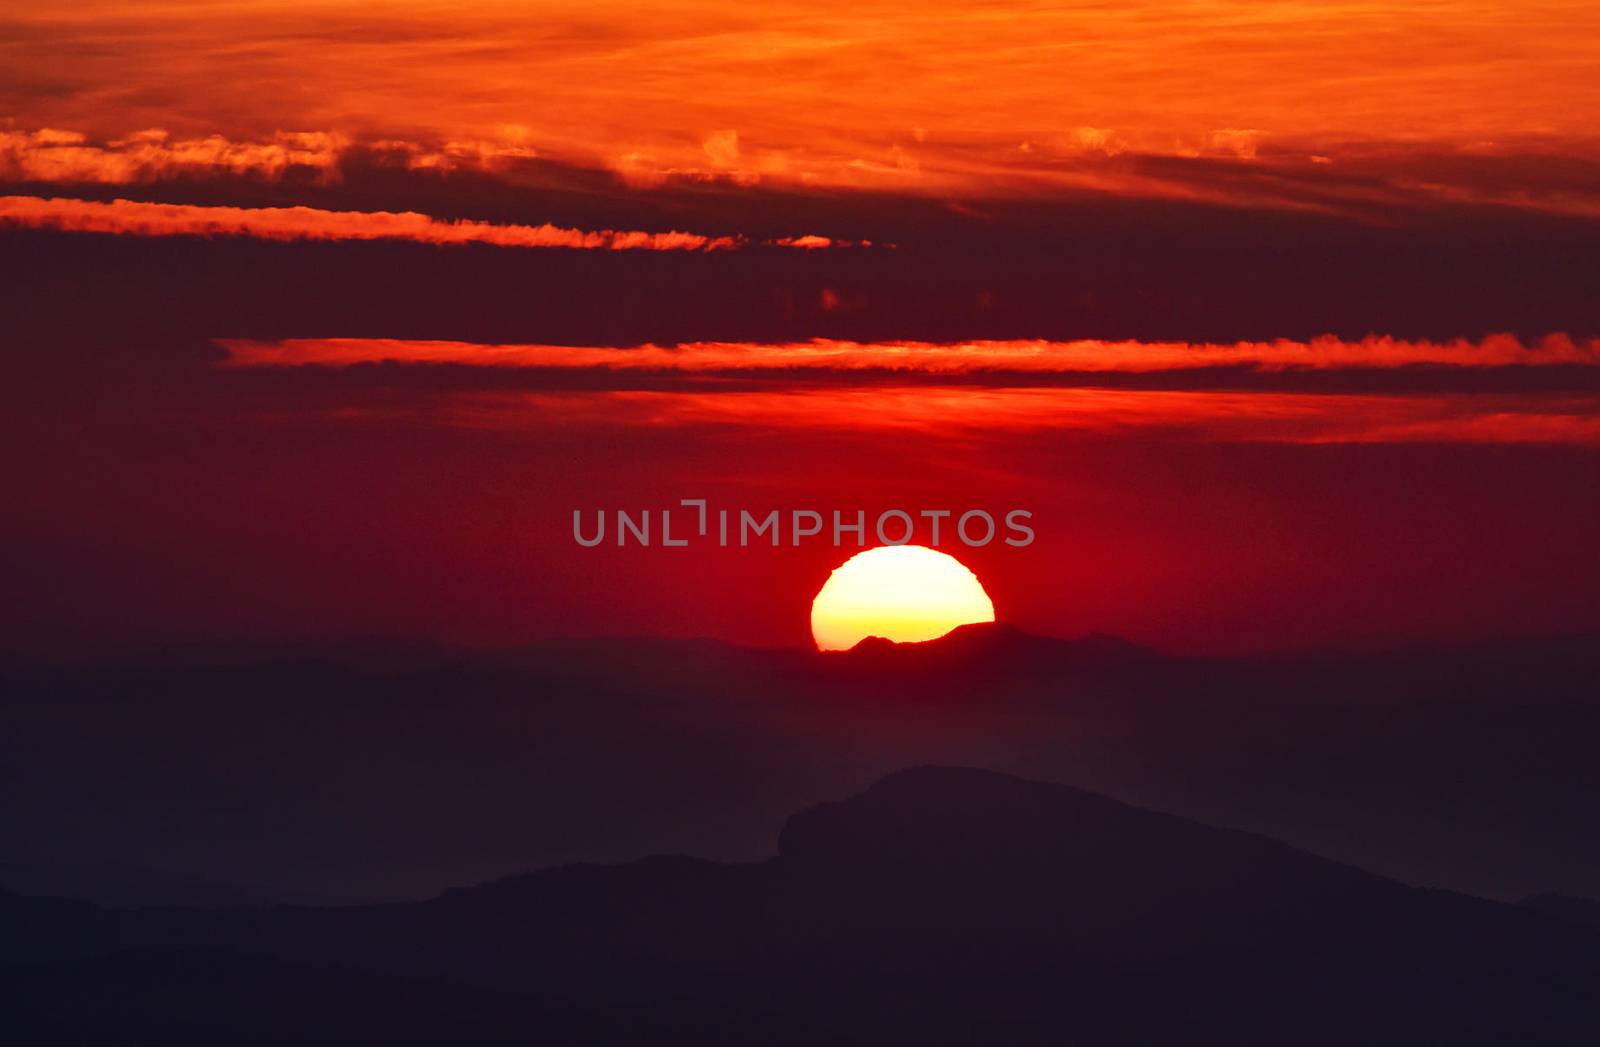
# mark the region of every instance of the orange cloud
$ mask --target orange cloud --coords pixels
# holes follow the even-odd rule
[[[1447,154],[1424,154],[1416,144],[1333,143],[1340,165],[1305,142],[1286,141],[1271,153],[1263,153],[1264,131],[1230,128],[1210,132],[1198,142],[1142,143],[1115,129],[1084,126],[1065,133],[1029,137],[1019,143],[993,134],[928,138],[925,129],[877,159],[857,156],[835,160],[791,150],[746,150],[737,131],[723,130],[707,135],[694,155],[677,156],[644,149],[578,160],[602,165],[629,187],[656,188],[672,181],[747,187],[766,181],[816,186],[885,189],[903,193],[1021,198],[1086,193],[1346,214],[1448,204],[1503,207],[1585,217],[1600,217],[1600,187],[1539,163],[1540,156],[1567,148],[1581,162],[1600,172],[1600,142],[1526,141],[1503,147],[1479,142]],[[357,138],[341,132],[279,132],[262,139],[231,139],[219,134],[181,139],[155,128],[94,142],[83,132],[58,128],[0,131],[0,182],[127,185],[229,175],[278,182],[294,172],[319,184],[338,183],[347,162],[356,159],[433,173],[478,172],[518,182],[518,165],[537,159],[564,159],[560,151],[534,145],[532,129],[508,124],[481,138]],[[1465,156],[1499,168],[1464,169],[1458,163]]]
[[[1051,374],[1140,373],[1238,366],[1264,372],[1429,366],[1461,369],[1518,366],[1600,366],[1600,341],[1581,344],[1557,334],[1531,346],[1504,335],[1473,342],[1434,343],[1375,338],[1350,343],[1332,338],[1225,345],[1119,342],[995,342],[954,345],[816,342],[792,345],[710,343],[625,349],[543,345],[480,345],[455,342],[329,339],[279,341],[220,340],[234,369],[311,365],[338,368],[383,362],[696,375],[720,378],[766,374],[772,382],[561,390],[448,392],[427,396],[425,407],[398,408],[453,425],[497,429],[575,425],[768,427],[781,430],[902,431],[933,439],[962,439],[979,432],[1127,434],[1238,442],[1319,443],[1532,443],[1600,446],[1600,395],[1582,393],[1328,392],[1199,388],[1179,390],[1048,385],[1038,380]],[[868,386],[847,380],[820,388],[804,379],[826,373],[862,376],[870,372],[879,378]],[[983,372],[1007,375],[1001,385],[962,382]],[[358,421],[376,409],[359,408],[340,415]]]
[[[438,219],[421,213],[334,211],[305,207],[257,208],[148,203],[119,199],[109,202],[23,196],[0,196],[0,226],[145,236],[244,236],[272,240],[398,240],[437,245],[485,244],[518,248],[563,248],[609,250],[706,251],[736,248],[750,243],[742,237],[710,236],[678,231],[662,232],[572,229],[547,224],[535,226]],[[805,249],[840,244],[822,237],[804,236],[768,242],[775,246]]]
[[[725,427],[747,433],[754,430],[905,434],[919,440],[964,442],[995,434],[1039,436],[1068,435],[1246,443],[1329,444],[1467,443],[1600,446],[1600,396],[1369,395],[1262,392],[936,387],[826,390],[762,390],[733,393],[644,390],[442,394],[426,407],[340,408],[336,417],[352,423],[422,414],[431,422],[466,428],[509,431],[582,426],[647,427]]]
[[[511,140],[451,140],[436,146],[429,146],[419,142],[390,139],[374,141],[365,145],[370,152],[381,157],[398,157],[407,169],[446,172],[461,170],[500,171],[520,161],[535,159],[539,154],[534,147],[524,144],[527,132],[521,128],[507,128]]]
[[[293,168],[306,168],[324,182],[337,179],[339,158],[350,142],[344,135],[326,132],[278,133],[265,141],[232,141],[216,133],[201,138],[173,139],[165,130],[149,129],[104,143],[91,143],[83,133],[46,128],[34,132],[0,131],[0,179],[31,182],[130,184],[196,173],[230,173],[277,179]]]
[[[442,5],[432,0],[398,0],[373,10],[326,0],[272,0],[214,5],[199,19],[186,6],[135,0],[78,0],[74,4],[19,9],[5,17],[10,83],[42,86],[13,92],[6,111],[19,127],[70,127],[114,138],[137,126],[171,128],[175,152],[227,152],[243,139],[276,146],[276,128],[329,128],[360,141],[453,143],[419,149],[419,164],[537,149],[540,156],[618,170],[633,179],[710,178],[982,194],[1057,175],[1064,163],[1129,154],[1216,157],[1244,165],[1315,155],[1343,162],[1373,143],[1447,156],[1489,141],[1511,151],[1596,157],[1600,84],[1592,54],[1600,32],[1600,7],[1582,0],[1550,0],[1530,8],[1494,0],[1448,0],[1425,4],[1347,0],[1265,5],[1251,0],[1033,3],[999,10],[983,0],[864,5],[850,0],[687,0],[648,10],[617,0]],[[92,157],[81,144],[32,142],[67,149],[50,160],[71,170],[162,167],[162,149],[125,145]],[[268,169],[279,160],[238,155],[222,162]]]
[[[840,371],[845,372],[881,371],[924,375],[1134,373],[1229,367],[1266,372],[1430,365],[1463,368],[1569,365],[1600,366],[1600,339],[1581,342],[1557,333],[1529,346],[1506,334],[1478,341],[1429,342],[1374,337],[1352,342],[1330,337],[1301,341],[1242,342],[1232,344],[1082,341],[981,341],[956,344],[817,341],[790,344],[694,343],[671,347],[648,345],[625,349],[546,345],[486,345],[460,342],[371,339],[301,339],[270,342],[223,339],[231,367],[300,365],[343,366],[381,362],[476,365],[489,367],[574,368],[709,373]]]

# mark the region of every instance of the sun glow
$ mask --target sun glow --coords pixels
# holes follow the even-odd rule
[[[916,642],[938,638],[960,625],[995,621],[993,603],[974,574],[952,556],[919,545],[883,546],[857,554],[834,570],[813,601],[811,621],[814,640],[820,650],[846,650],[868,636],[878,636],[898,642]]]

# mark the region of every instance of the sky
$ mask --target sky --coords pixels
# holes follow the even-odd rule
[[[0,646],[54,658],[184,644],[330,642],[377,635],[492,648],[569,634],[702,636],[771,647],[807,644],[810,598],[846,553],[822,542],[795,547],[580,547],[571,514],[662,509],[694,497],[736,511],[1029,510],[1036,541],[961,550],[1005,620],[1044,635],[1113,634],[1174,651],[1216,653],[1574,633],[1600,628],[1592,523],[1600,500],[1600,79],[1595,5],[1576,3],[659,3],[86,3],[0,10],[0,308],[0,467],[13,497],[0,520]]]

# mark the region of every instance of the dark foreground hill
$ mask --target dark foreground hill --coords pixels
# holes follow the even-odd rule
[[[26,1042],[653,1043],[885,1043],[1574,1044],[1600,1042],[1600,933],[1529,909],[1405,886],[1254,836],[1138,809],[1080,790],[974,770],[923,768],[894,774],[857,796],[797,813],[783,828],[777,858],[746,865],[660,857],[617,866],[573,866],[515,877],[418,903],[340,908],[110,911],[79,903],[7,897],[0,904],[10,1015],[32,1028]]]

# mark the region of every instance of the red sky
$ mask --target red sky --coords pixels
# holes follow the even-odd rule
[[[756,644],[804,644],[808,599],[837,558],[832,550],[578,549],[569,536],[572,510],[656,508],[701,495],[732,509],[1030,508],[1036,544],[966,553],[1006,619],[1047,634],[1099,631],[1199,651],[1600,629],[1592,524],[1600,495],[1600,75],[1597,12],[1588,4],[719,4],[391,4],[359,11],[324,3],[90,3],[0,15],[0,251],[6,262],[0,434],[13,507],[0,522],[7,647],[35,650],[384,635],[499,645],[567,632],[703,634]]]

